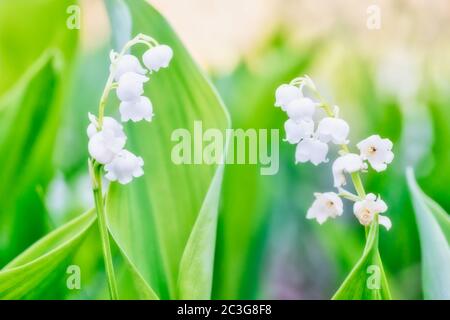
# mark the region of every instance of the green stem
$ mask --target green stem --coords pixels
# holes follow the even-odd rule
[[[99,228],[102,244],[103,255],[106,273],[108,281],[110,296],[112,300],[118,300],[118,294],[111,251],[109,235],[106,219],[106,213],[104,207],[102,192],[101,170],[101,166],[97,164],[91,164],[90,162],[91,173],[93,184],[93,191],[98,221]]]

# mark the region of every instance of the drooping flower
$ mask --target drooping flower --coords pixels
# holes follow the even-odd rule
[[[284,125],[286,136],[285,140],[292,144],[299,143],[301,139],[307,138],[311,137],[314,131],[314,122],[310,120],[302,120],[298,123],[291,119],[288,119]]]
[[[113,181],[117,181],[122,184],[126,184],[130,182],[134,177],[139,177],[143,175],[143,171],[142,167],[144,163],[143,159],[124,149],[115,156],[113,160],[109,163],[105,165],[106,174],[105,176],[108,180]]]
[[[118,85],[117,90],[117,94],[118,98],[122,101],[136,101],[144,92],[143,88],[143,84],[149,80],[149,78],[140,74],[132,72],[127,72],[121,76]]]
[[[131,120],[134,122],[140,121],[140,120],[144,119],[151,122],[153,115],[153,109],[152,104],[149,98],[142,95],[137,101],[130,102],[126,101],[121,102],[119,109],[121,116],[121,121],[124,122]]]
[[[106,164],[111,162],[115,157],[123,148],[126,142],[126,137],[123,135],[118,135],[114,130],[106,128],[101,129],[103,130],[97,132],[90,137],[88,144],[88,150],[91,157],[101,164]]]
[[[315,165],[319,165],[320,163],[327,162],[328,145],[316,139],[312,138],[304,138],[297,146],[295,155],[296,163],[304,163],[309,161]]]
[[[347,139],[349,132],[350,128],[346,121],[342,120],[342,119],[330,117],[326,117],[321,120],[318,125],[317,133],[320,140],[326,143],[331,142],[342,145],[344,144],[348,144],[349,141]]]
[[[367,169],[367,165],[363,161],[359,155],[350,153],[344,155],[337,158],[332,165],[332,169],[334,181],[334,186],[338,188],[346,184],[345,173],[351,173]]]
[[[315,200],[310,208],[308,209],[306,217],[308,219],[316,219],[319,224],[323,224],[328,218],[335,218],[342,215],[343,211],[343,204],[341,199],[336,193],[332,192],[328,192],[324,193],[315,193],[314,195],[316,199]]]
[[[141,65],[137,57],[134,56],[130,54],[126,54],[121,57],[116,63],[114,77],[115,80],[118,81],[120,80],[121,76],[128,72],[136,73],[139,74],[143,75],[147,72]],[[113,67],[111,64],[110,71],[112,71]]]
[[[372,192],[366,195],[365,199],[360,201],[356,201],[353,207],[354,213],[357,218],[362,225],[366,226],[370,225],[374,218],[375,214],[379,214],[378,218],[379,224],[384,226],[388,231],[392,225],[391,220],[387,217],[380,214],[386,212],[388,208],[385,202],[378,197],[378,199]]]
[[[159,45],[149,49],[144,53],[143,58],[144,65],[151,71],[159,71],[160,68],[167,68],[173,56],[173,51],[170,46],[164,45]]]
[[[288,104],[292,102],[293,100],[298,99],[302,97],[302,93],[298,87],[292,85],[284,84],[277,88],[275,95],[276,100],[275,105],[277,107],[281,107],[282,110],[285,111]]]
[[[311,99],[307,98],[299,98],[294,100],[293,100],[286,106],[285,110],[287,113],[288,117],[296,122],[303,120],[312,120],[315,110],[315,103]]]
[[[391,163],[394,157],[392,150],[393,144],[389,139],[383,139],[378,135],[373,135],[361,141],[357,145],[357,147],[360,151],[361,156],[364,160],[368,160],[372,168],[378,172],[383,171],[387,168],[387,164]]]
[[[106,116],[104,117],[103,118],[102,128],[104,129],[108,129],[113,131],[115,136],[120,137],[124,137],[125,139],[125,134],[123,130],[123,126],[117,121],[114,118]],[[88,117],[90,121],[90,124],[88,125],[87,132],[88,137],[91,138],[94,134],[98,132],[97,127],[98,129],[98,121],[94,114],[88,113]]]

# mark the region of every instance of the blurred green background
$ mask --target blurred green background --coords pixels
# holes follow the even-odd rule
[[[351,125],[351,141],[356,142],[377,133],[394,141],[394,163],[382,174],[367,173],[363,177],[367,190],[381,195],[388,205],[393,227],[390,232],[380,231],[380,250],[394,298],[403,299],[422,299],[420,276],[420,248],[417,228],[405,177],[405,167],[414,166],[420,186],[448,212],[450,208],[449,188],[450,174],[450,97],[449,4],[445,1],[375,1],[381,10],[381,29],[367,29],[368,8],[374,1],[226,0],[150,0],[169,21],[199,64],[208,72],[231,114],[233,128],[270,128],[282,130],[286,115],[273,105],[275,88],[299,75],[308,74],[331,101],[340,106],[342,115]],[[61,8],[46,7],[47,0],[14,1],[1,0],[0,5],[0,149],[2,156],[0,162],[0,267],[51,230],[92,207],[87,170],[87,112],[95,110],[107,75],[111,33],[103,1],[91,0],[81,1],[82,22],[80,31],[64,28],[67,3],[61,2]],[[294,165],[294,146],[280,142],[280,170],[276,176],[261,176],[259,165],[230,165],[225,168],[221,199],[214,269],[213,298],[232,299],[329,299],[358,259],[364,246],[364,232],[347,207],[343,217],[320,226],[304,217],[313,199],[313,193],[332,190],[331,166]],[[53,70],[50,84],[39,89],[49,101],[38,101],[41,107],[28,114],[26,106],[34,97],[25,95],[22,112],[9,112],[1,106],[15,97],[10,91],[50,45],[59,47],[64,55],[50,58],[46,63]],[[83,290],[68,295],[55,289],[52,295],[61,298],[103,298],[106,293],[99,241],[93,233],[86,240],[74,259],[84,266]],[[15,139],[15,132],[24,132],[21,139]],[[20,33],[27,33],[26,43],[17,41],[24,38]],[[37,78],[32,87],[45,83]],[[46,145],[38,152],[34,152],[37,145]]]

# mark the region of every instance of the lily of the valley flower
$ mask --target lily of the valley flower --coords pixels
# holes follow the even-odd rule
[[[373,135],[358,143],[357,147],[360,151],[361,156],[364,160],[368,160],[372,168],[378,172],[383,171],[387,168],[387,164],[391,163],[394,157],[392,150],[393,144],[389,139],[383,139],[378,135]]]
[[[151,48],[144,53],[143,58],[144,65],[151,71],[159,71],[160,68],[167,68],[173,56],[173,50],[169,46],[165,45],[158,45],[158,46]]]
[[[106,174],[105,176],[108,180],[113,181],[117,181],[122,184],[126,184],[130,182],[134,177],[139,177],[143,175],[143,171],[142,167],[144,163],[143,159],[126,150],[122,150],[111,162],[105,165]]]
[[[359,171],[367,169],[367,165],[363,161],[359,155],[350,153],[344,155],[337,158],[332,165],[332,169],[334,181],[334,187],[339,188],[346,184],[345,172],[349,174]]]
[[[326,117],[319,122],[317,130],[318,138],[325,143],[332,142],[339,145],[348,144],[347,138],[349,133],[350,128],[346,121],[338,118],[330,117]]]
[[[362,225],[366,226],[370,225],[374,218],[377,213],[378,215],[378,220],[379,224],[384,226],[388,231],[392,225],[391,220],[387,217],[379,214],[386,212],[388,208],[385,202],[378,197],[378,198],[372,193],[368,193],[364,199],[360,201],[356,201],[353,207],[354,213],[357,218]]]
[[[150,99],[142,95],[138,100],[130,102],[126,101],[121,102],[119,109],[121,116],[121,121],[124,122],[131,120],[134,122],[140,121],[144,119],[151,122],[153,115],[153,108]]]
[[[297,122],[304,120],[312,120],[315,110],[315,103],[311,99],[307,98],[299,98],[292,101],[286,106],[285,110],[289,118]]]
[[[277,89],[275,94],[276,98],[275,106],[280,107],[284,111],[285,111],[287,106],[293,101],[302,97],[302,94],[299,88],[293,85],[284,84],[277,88]]]
[[[101,164],[106,164],[111,162],[115,157],[123,148],[126,142],[126,138],[123,134],[118,135],[116,131],[106,128],[105,128],[90,137],[88,145],[88,150],[91,157]]]
[[[286,134],[286,137],[285,141],[287,141],[291,144],[295,144],[300,143],[301,139],[308,138],[312,136],[314,131],[314,122],[310,120],[302,120],[298,123],[291,119],[289,119],[285,122],[284,126]]]
[[[147,72],[141,65],[138,58],[130,54],[125,54],[127,55],[122,56],[116,63],[114,75],[114,80],[119,81],[121,77],[121,76],[128,72],[130,72],[138,74],[143,75]],[[113,71],[113,67],[111,64],[110,71]]]
[[[315,193],[314,195],[316,199],[315,200],[310,208],[308,209],[306,217],[308,219],[316,219],[319,224],[323,224],[328,218],[335,218],[342,215],[343,211],[343,204],[341,199],[336,193],[332,192],[328,192],[324,193]]]
[[[328,145],[315,138],[305,138],[299,142],[297,146],[295,155],[296,163],[304,163],[309,161],[317,166],[321,163],[328,162],[327,156],[328,150]]]
[[[140,74],[132,72],[127,72],[121,76],[118,84],[117,91],[117,95],[120,100],[129,102],[136,101],[144,92],[143,88],[143,84],[149,80],[149,78]]]

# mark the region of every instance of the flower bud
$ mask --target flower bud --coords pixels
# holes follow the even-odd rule
[[[151,71],[159,71],[160,68],[164,68],[168,67],[171,60],[173,56],[173,50],[169,46],[165,45],[158,45],[158,46],[151,48],[144,53],[143,58],[144,65]]]
[[[296,122],[303,120],[312,120],[315,110],[315,103],[311,99],[307,98],[300,98],[292,101],[286,106],[286,110],[288,117]]]
[[[276,98],[275,106],[277,107],[281,107],[282,110],[285,111],[288,104],[292,102],[293,100],[298,99],[302,97],[302,94],[299,88],[295,86],[291,85],[284,84],[280,86],[277,89],[275,94]]]
[[[349,141],[347,139],[349,132],[349,126],[346,121],[342,120],[342,119],[330,117],[326,117],[321,120],[318,125],[317,133],[320,140],[326,143],[330,142],[330,141],[334,143],[339,145],[348,144]]]
[[[141,65],[137,57],[134,56],[130,54],[127,54],[123,56],[116,62],[115,71],[114,77],[116,81],[120,80],[121,76],[128,72],[131,72],[143,75],[147,72]],[[110,71],[112,71],[113,67],[111,64]]]

